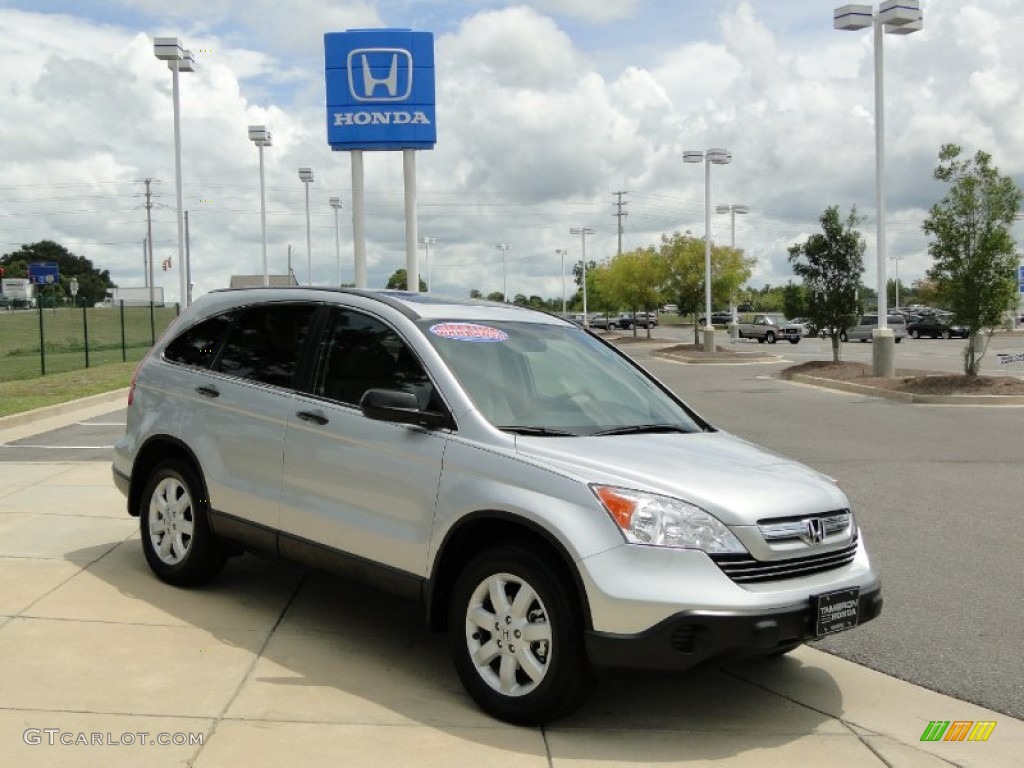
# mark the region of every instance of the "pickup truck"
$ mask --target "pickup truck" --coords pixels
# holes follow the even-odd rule
[[[785,339],[796,345],[802,337],[803,331],[801,325],[787,321],[783,314],[756,314],[752,321],[738,323],[738,338],[754,338],[760,343],[768,343],[773,344],[780,339]]]

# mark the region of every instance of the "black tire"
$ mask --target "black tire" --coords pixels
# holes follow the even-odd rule
[[[799,343],[800,339],[798,338],[790,338],[789,340],[791,344],[795,344]]]
[[[839,338],[841,342],[847,342],[848,338],[847,333],[844,331],[839,333]]]
[[[209,503],[202,483],[193,468],[182,461],[168,460],[156,466],[147,480],[142,495],[140,511],[140,529],[144,554],[152,570],[163,581],[178,586],[193,586],[209,581],[221,571],[226,559],[225,550],[210,528],[208,518]],[[153,531],[154,523],[160,524],[161,531]],[[168,503],[171,499],[178,501],[172,509]]]
[[[943,330],[941,334],[942,339],[947,340],[951,338],[951,332],[948,330]]]
[[[767,344],[776,344],[776,337],[774,331],[768,331],[765,336]]]
[[[758,337],[757,340],[759,344],[761,344],[765,343],[765,338],[763,337]]]
[[[457,578],[449,607],[448,628],[455,668],[466,690],[483,711],[499,719],[518,725],[535,726],[563,717],[579,707],[589,694],[593,683],[583,644],[582,617],[573,593],[564,586],[571,581],[547,561],[520,544],[508,544],[483,552],[469,562]],[[505,606],[494,606],[491,595],[498,593],[508,598]],[[522,589],[532,590],[529,600],[516,607]],[[528,625],[537,639],[528,642],[520,634]],[[468,620],[471,613],[477,615],[477,621]]]
[[[895,339],[895,343],[900,343],[902,339],[902,337],[896,336]]]

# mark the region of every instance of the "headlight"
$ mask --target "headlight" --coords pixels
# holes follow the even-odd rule
[[[677,499],[633,490],[595,484],[592,489],[612,519],[620,527],[629,543],[695,549],[710,553],[745,553],[746,549],[729,529],[716,518],[698,507]]]

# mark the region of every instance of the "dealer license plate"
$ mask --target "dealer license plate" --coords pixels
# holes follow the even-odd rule
[[[813,598],[816,608],[816,635],[821,636],[849,629],[857,626],[859,618],[859,588],[852,588],[819,595]]]

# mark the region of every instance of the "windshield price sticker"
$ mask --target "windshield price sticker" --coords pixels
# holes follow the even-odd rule
[[[496,328],[472,323],[442,323],[431,326],[430,331],[433,335],[452,340],[474,342],[504,342],[508,340],[508,334]]]
[[[821,636],[856,627],[858,623],[859,603],[859,588],[854,588],[818,595],[816,600],[817,610],[816,635]]]

